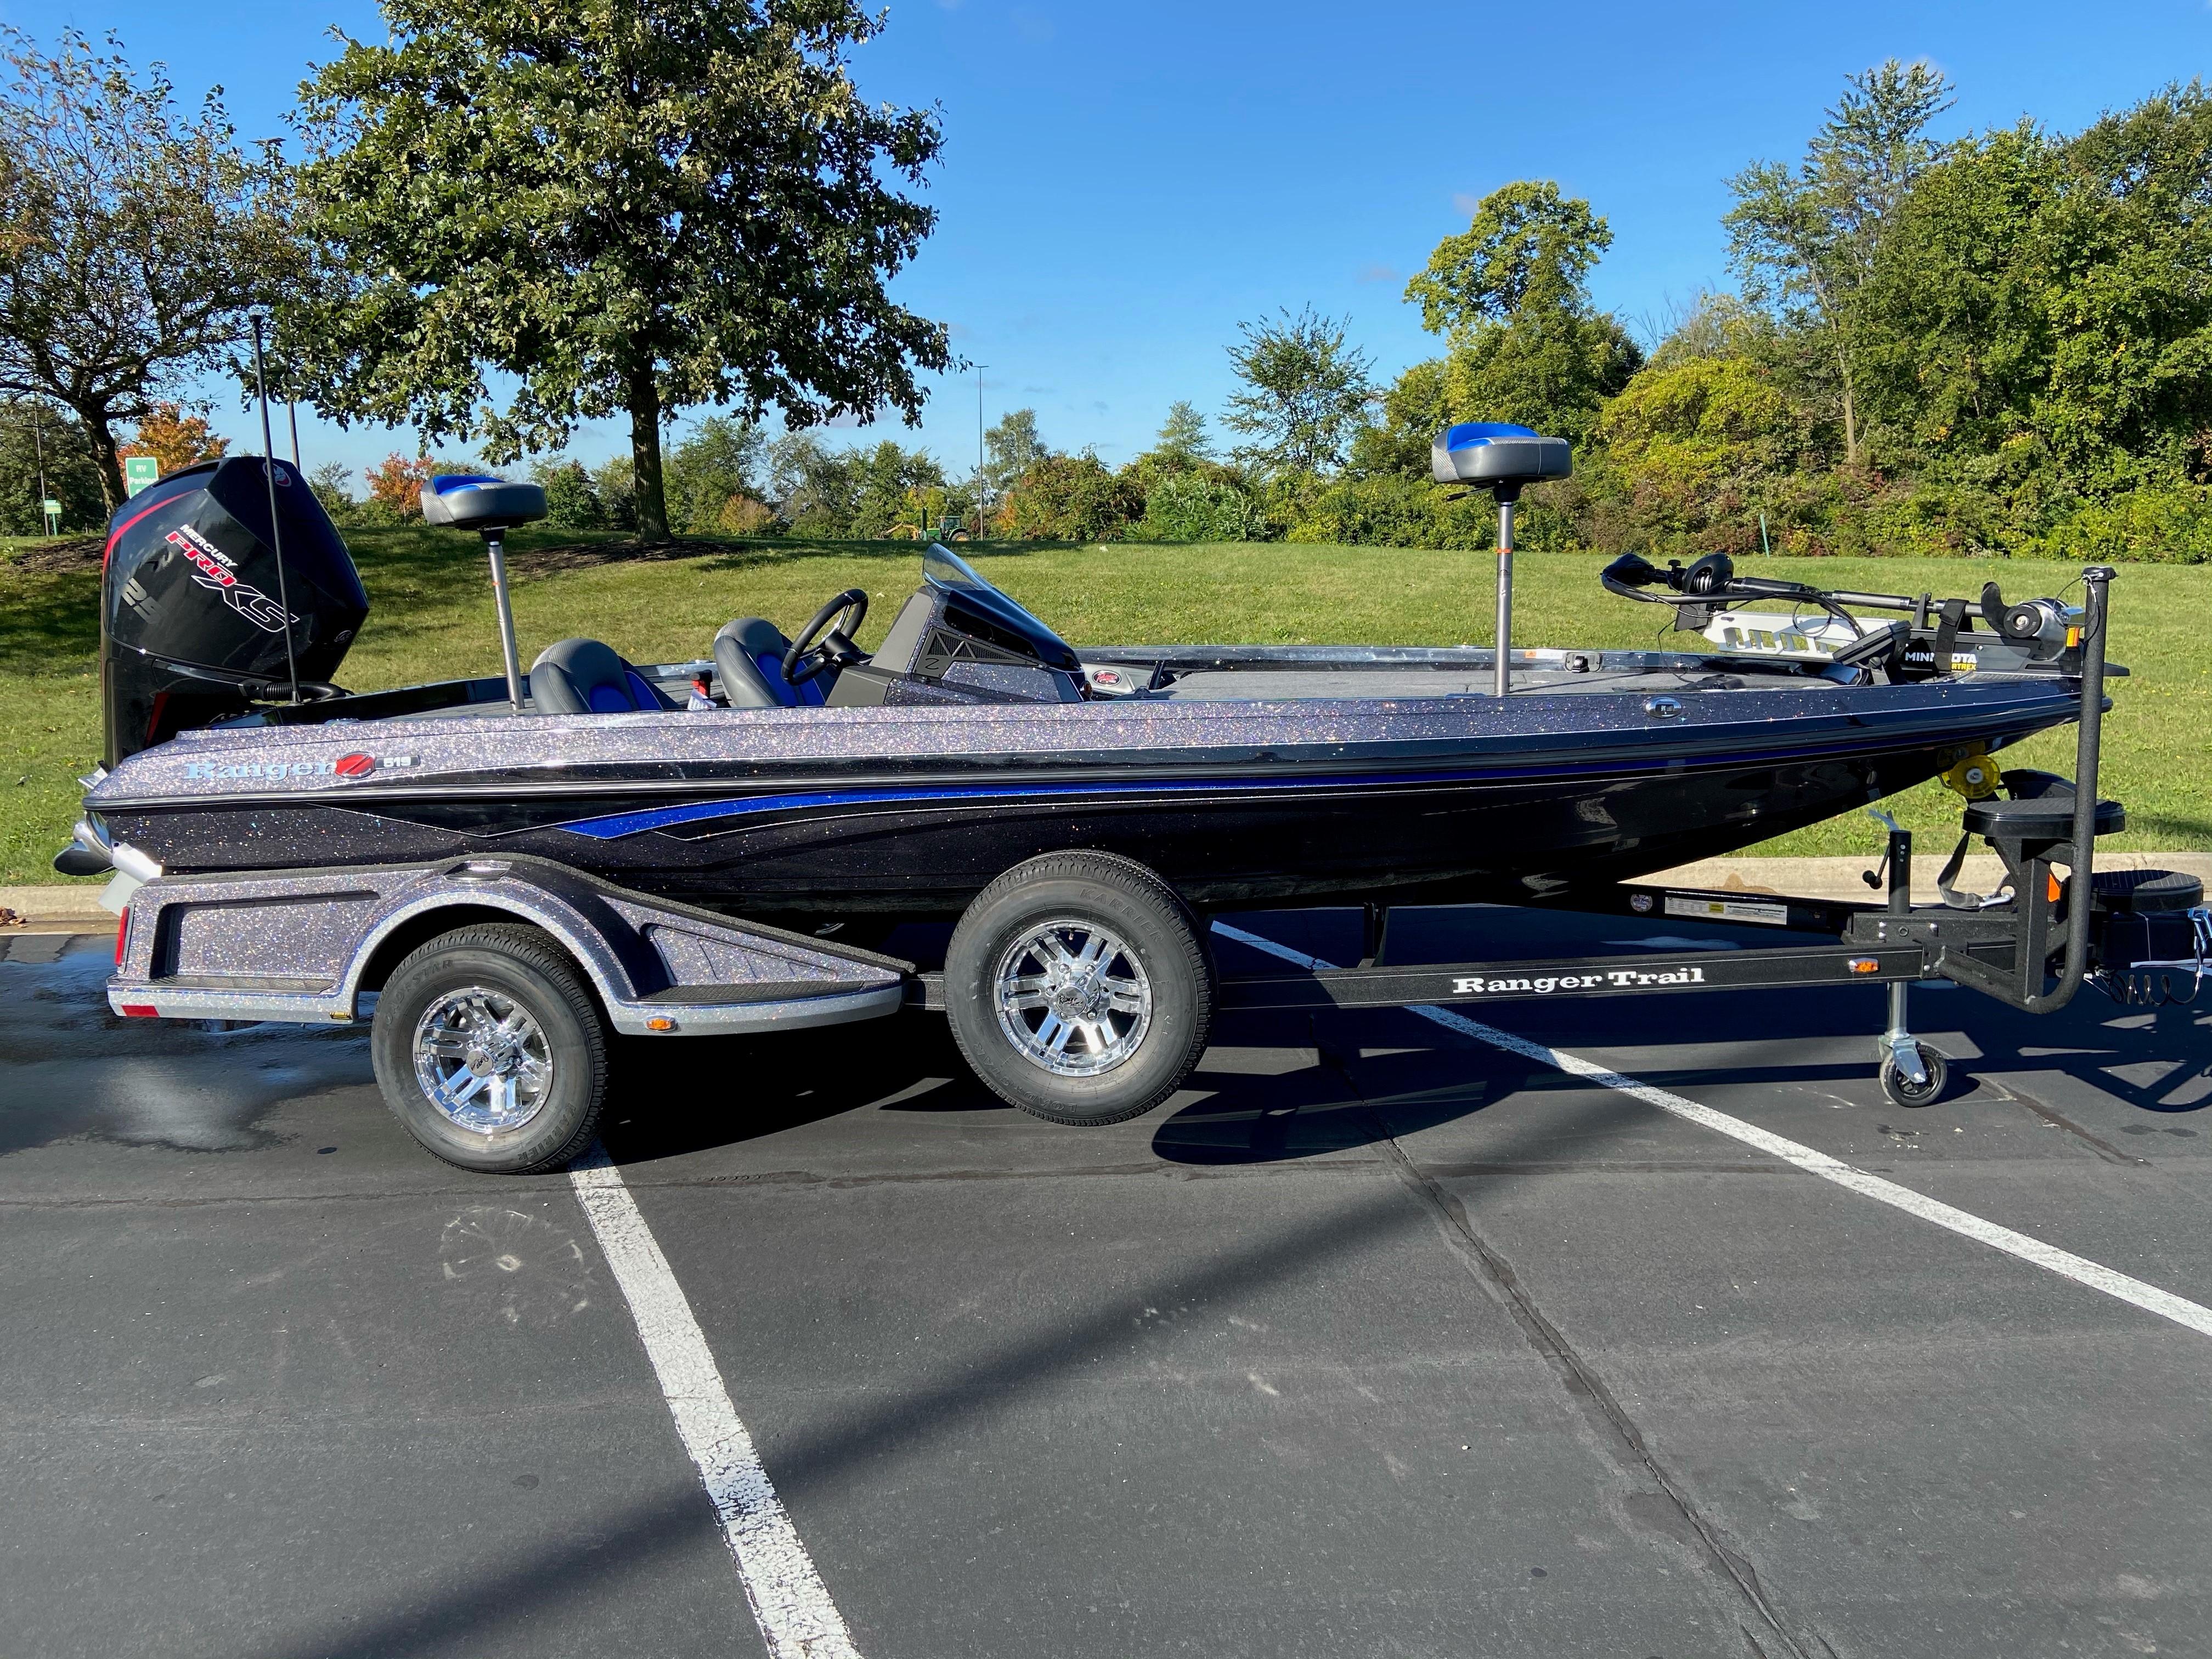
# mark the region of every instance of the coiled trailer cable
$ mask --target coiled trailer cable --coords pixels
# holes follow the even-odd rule
[[[2195,1005],[2207,975],[2212,975],[2212,909],[2200,904],[2186,913],[2193,945],[2194,957],[2135,960],[2125,969],[2100,969],[2091,977],[2100,988],[2119,1005],[2130,1007],[2186,1006]],[[2117,927],[2132,920],[2142,927],[2145,945],[2148,946],[2151,926],[2148,917],[2113,918],[2110,926]],[[2185,974],[2191,978],[2191,989],[2186,996],[2177,994],[2176,983]]]

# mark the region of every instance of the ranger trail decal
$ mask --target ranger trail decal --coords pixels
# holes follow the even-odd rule
[[[1662,973],[1620,969],[1594,974],[1521,977],[1490,977],[1480,975],[1457,977],[1451,981],[1451,995],[1462,996],[1502,994],[1541,995],[1561,990],[1574,991],[1595,989],[1604,987],[1621,990],[1704,984],[1706,981],[1703,967],[1693,966]]]

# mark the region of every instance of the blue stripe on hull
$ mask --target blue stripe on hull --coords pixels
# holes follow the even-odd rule
[[[750,817],[791,811],[921,802],[997,800],[1015,804],[1071,798],[1227,794],[1474,784],[1606,774],[1653,775],[1675,769],[1684,763],[1735,766],[1813,763],[1925,745],[1933,734],[1917,732],[1886,742],[1809,744],[1760,752],[1668,757],[1658,762],[1621,759],[1424,773],[1399,772],[1308,776],[987,783],[908,787],[884,787],[781,793],[691,803],[579,819],[554,826],[595,839],[611,840],[713,819]],[[1977,734],[2004,743],[2013,733],[1994,733]]]
[[[1078,796],[1152,795],[1370,787],[1385,783],[1455,783],[1507,774],[1485,773],[1237,780],[1172,780],[942,786],[906,789],[885,787],[773,794],[682,805],[574,821],[556,827],[598,839],[614,839],[705,820],[750,817],[794,810],[925,801],[995,799],[1018,803]]]

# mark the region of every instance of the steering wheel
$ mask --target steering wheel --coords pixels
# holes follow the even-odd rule
[[[850,637],[865,622],[869,599],[865,590],[851,588],[835,597],[819,610],[784,654],[781,666],[786,682],[794,686],[812,679],[830,666],[842,666],[866,659]]]

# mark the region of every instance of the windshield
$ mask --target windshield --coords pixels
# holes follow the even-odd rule
[[[923,556],[923,580],[1021,639],[1041,661],[1050,666],[1073,670],[1079,665],[1075,652],[1048,627],[984,578],[964,560],[940,544],[932,543]]]

